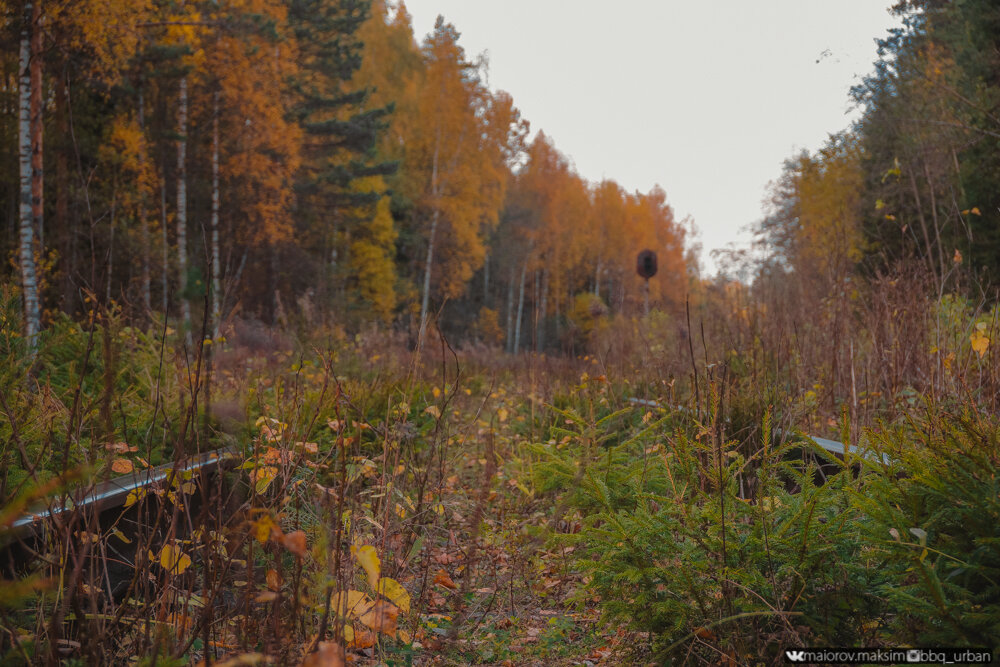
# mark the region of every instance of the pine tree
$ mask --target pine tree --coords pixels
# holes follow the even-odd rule
[[[370,107],[367,102],[371,90],[353,85],[352,80],[362,61],[363,45],[357,37],[358,31],[369,17],[371,0],[291,0],[288,20],[300,47],[299,58],[300,69],[292,88],[296,98],[293,115],[303,130],[303,158],[296,185],[301,236],[320,252],[320,262],[331,271],[335,288],[339,291],[345,287],[345,272],[341,268],[350,265],[351,240],[369,233],[364,226],[379,220],[377,205],[386,192],[371,189],[372,180],[362,187],[357,181],[394,173],[395,163],[375,161],[376,141],[391,111],[391,106]]]

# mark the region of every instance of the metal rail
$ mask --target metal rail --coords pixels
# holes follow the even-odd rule
[[[199,471],[210,472],[228,465],[234,460],[237,449],[232,446],[185,458],[180,464],[173,462],[118,477],[91,487],[81,487],[46,507],[38,507],[14,521],[8,531],[8,535],[17,538],[38,532],[47,521],[59,515],[86,509],[98,512],[124,504],[129,494],[136,489],[149,487],[168,479],[173,475]]]
[[[7,532],[8,537],[22,537],[40,530],[53,517],[78,510],[103,511],[110,508],[123,505],[131,492],[140,488],[147,488],[168,479],[171,475],[197,471],[211,472],[228,465],[234,460],[237,448],[231,446],[186,458],[180,466],[173,462],[118,477],[92,487],[82,487],[56,501],[56,506],[38,507],[14,521]],[[821,448],[841,458],[845,457],[847,449],[843,443],[814,436],[805,436]],[[663,407],[658,401],[636,398],[627,398],[628,402],[634,405],[657,408]],[[864,451],[860,454],[868,459],[888,464],[890,460],[886,454],[879,455],[870,451]],[[688,411],[681,406],[673,408],[681,411]]]
[[[793,431],[792,435],[803,436],[825,450],[841,458],[846,456],[847,448],[843,443],[828,439],[809,435],[794,433]],[[865,458],[872,461],[880,462],[886,465],[890,464],[890,458],[885,454],[880,455],[875,452],[867,450],[860,452],[856,450],[852,453],[859,454]],[[625,400],[634,405],[659,408],[664,407],[657,401],[647,399],[629,398]],[[674,406],[673,409],[684,412],[690,411],[682,406]],[[775,434],[782,434],[782,429],[775,429]]]

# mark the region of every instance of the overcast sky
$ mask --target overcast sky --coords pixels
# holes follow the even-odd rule
[[[662,186],[679,219],[690,215],[701,235],[703,265],[712,272],[711,250],[749,239],[738,230],[759,219],[767,183],[779,175],[783,160],[801,148],[818,149],[829,134],[845,129],[858,114],[849,102],[848,89],[870,70],[876,55],[875,41],[897,22],[888,14],[889,0],[615,0],[406,0],[418,41],[431,31],[438,13],[457,27],[468,56],[489,52],[491,88],[509,91],[534,130],[543,129],[585,178],[595,181],[608,177],[630,190],[648,191],[655,183]]]

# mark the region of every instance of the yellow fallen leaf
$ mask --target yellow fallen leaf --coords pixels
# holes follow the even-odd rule
[[[440,409],[435,405],[431,405],[426,407],[424,411],[425,413],[429,414],[436,419],[439,419],[441,415]]]
[[[190,566],[192,562],[191,558],[178,547],[171,545],[164,545],[161,550],[159,557],[159,562],[162,567],[172,574],[181,574]]]
[[[357,617],[368,612],[374,603],[368,595],[363,592],[354,590],[350,590],[345,593],[334,594],[331,605],[336,610],[340,616],[350,616]]]
[[[391,601],[404,613],[409,613],[411,599],[409,594],[404,587],[392,578],[382,577],[378,582],[378,588],[377,592]]]
[[[358,562],[364,569],[368,576],[369,583],[374,591],[380,578],[380,561],[374,546],[366,545],[359,547],[352,545],[351,550]]]

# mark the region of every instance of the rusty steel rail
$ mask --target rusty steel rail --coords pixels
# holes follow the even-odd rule
[[[5,537],[26,537],[33,533],[38,533],[53,517],[81,510],[87,510],[99,512],[123,505],[131,492],[137,489],[151,487],[178,474],[190,472],[210,472],[227,467],[234,461],[238,448],[231,446],[188,457],[179,462],[173,462],[114,478],[94,486],[80,487],[58,498],[50,499],[47,507],[37,506],[13,522]]]

